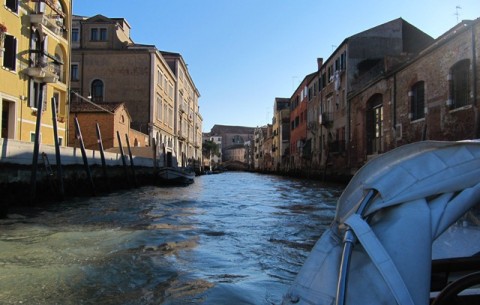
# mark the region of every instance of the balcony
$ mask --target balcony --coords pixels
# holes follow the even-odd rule
[[[180,130],[178,134],[178,139],[183,141],[187,139],[187,132],[186,132],[182,130]]]
[[[184,104],[182,102],[179,106],[179,112],[184,113],[186,113],[186,108]]]
[[[31,66],[25,69],[24,73],[33,78],[41,82],[48,83],[55,83],[59,80],[61,71],[61,67],[62,63],[52,56],[47,54],[43,54],[41,51],[35,50],[30,50],[31,56]],[[49,58],[52,61],[48,61]]]
[[[30,17],[30,22],[35,25],[39,26],[39,30],[41,31],[44,29],[41,27],[45,27],[57,35],[61,35],[64,29],[63,22],[60,21],[61,19],[54,17],[53,18],[45,14],[31,14]]]
[[[67,39],[66,32],[66,28],[64,25],[64,21],[66,16],[56,1],[50,0],[32,0],[32,2],[42,2],[46,5],[41,8],[36,12],[30,15],[30,20],[31,24],[37,26],[40,32],[43,32],[45,28],[49,29],[51,31],[56,35],[61,35],[63,32],[63,38]]]
[[[331,126],[331,125],[333,122],[333,113],[331,112],[324,112],[320,115],[319,119],[319,123],[324,126],[326,127]]]

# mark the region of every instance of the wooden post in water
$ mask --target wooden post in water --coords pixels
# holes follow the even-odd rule
[[[77,138],[79,140],[82,156],[83,161],[85,170],[91,187],[92,195],[95,196],[96,194],[94,183],[92,177],[89,166],[88,161],[86,154],[83,138],[78,120],[77,116],[75,116],[74,120]]]
[[[39,87],[38,97],[37,102],[37,113],[35,133],[34,147],[32,161],[32,167],[30,184],[31,186],[31,190],[30,199],[33,200],[36,198],[36,189],[38,162],[40,135],[41,119],[43,102],[42,98],[43,96],[43,92],[45,84],[43,82]]]
[[[64,199],[64,193],[63,172],[61,162],[60,150],[58,138],[57,114],[57,103],[55,97],[52,97],[51,102],[53,127],[54,131],[54,139],[56,159],[56,165],[57,179],[58,185],[59,199],[62,200]]]
[[[152,138],[153,157],[153,163],[154,171],[156,174],[157,170],[157,146],[156,139],[154,138]]]
[[[128,134],[125,134],[127,144],[128,152],[129,152],[130,164],[132,172],[133,178],[133,182],[134,186],[138,186],[137,180],[136,177],[135,168],[132,154],[130,145],[129,140]]]
[[[117,129],[117,137],[120,151],[121,155],[122,162],[125,174],[126,180],[127,178],[128,185],[130,185],[130,179],[128,173],[127,166],[125,158],[124,151],[120,135],[119,131]]]
[[[103,143],[100,128],[98,122],[96,124],[96,128],[97,140],[99,148],[101,158],[102,168],[103,177],[104,179],[108,190],[110,190],[110,185],[107,173],[106,164],[105,158],[104,151]]]

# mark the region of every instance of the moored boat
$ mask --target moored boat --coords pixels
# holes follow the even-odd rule
[[[161,180],[165,183],[172,184],[186,185],[194,183],[195,172],[189,170],[185,168],[177,167],[163,167],[159,169],[158,175]]]

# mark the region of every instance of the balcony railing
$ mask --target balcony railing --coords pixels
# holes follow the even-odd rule
[[[65,27],[64,27],[62,19],[60,18],[42,13],[38,13],[40,14],[31,14],[30,17],[30,22],[33,24],[38,25],[41,31],[43,26],[47,28],[57,35],[61,35],[62,34]]]
[[[180,140],[186,140],[187,138],[187,132],[183,130],[180,130],[178,134],[179,141]]]
[[[331,112],[323,112],[320,116],[320,124],[324,126],[327,126],[333,123],[333,113]]]
[[[52,56],[44,53],[38,50],[30,50],[31,66],[25,69],[25,74],[42,82],[49,83],[55,83],[59,80],[61,73],[61,66],[62,64],[59,60]]]
[[[51,31],[56,35],[62,35],[63,33],[63,38],[67,39],[67,35],[66,28],[64,22],[66,15],[62,10],[61,6],[58,5],[57,1],[51,0],[30,0],[33,2],[38,2],[37,8],[35,13],[30,14],[30,21],[32,25],[36,25],[41,32],[44,28],[48,28]],[[44,2],[44,5],[39,4]]]

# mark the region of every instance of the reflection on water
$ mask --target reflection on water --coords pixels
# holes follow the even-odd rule
[[[226,173],[197,177],[193,185],[183,188],[147,187],[87,200],[73,200],[60,206],[34,211],[17,211],[0,220],[0,304],[278,304],[315,242],[333,218],[336,201],[342,190],[340,186],[248,173]]]

